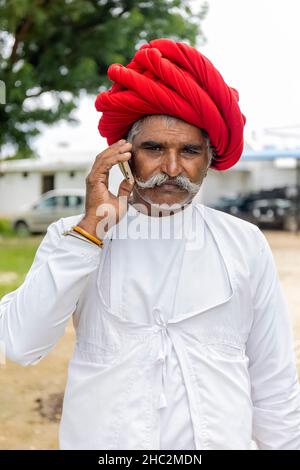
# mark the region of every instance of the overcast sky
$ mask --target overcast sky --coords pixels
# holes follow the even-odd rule
[[[245,136],[253,136],[253,129],[258,136],[264,128],[299,125],[299,137],[300,130],[300,0],[209,0],[209,12],[203,23],[203,28],[208,44],[199,48],[212,62],[218,69],[227,83],[237,89],[240,95],[240,106],[247,119]],[[100,115],[94,108],[95,97],[82,99],[80,108],[77,114],[81,122],[80,126],[74,127],[70,125],[61,124],[45,131],[42,137],[38,139],[36,146],[42,157],[48,159],[56,156],[69,154],[68,158],[94,158],[106,145],[106,140],[100,137],[97,128]],[[294,142],[300,145],[300,138]],[[63,142],[69,147],[62,147]]]

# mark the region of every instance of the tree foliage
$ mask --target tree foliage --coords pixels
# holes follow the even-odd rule
[[[11,144],[13,158],[25,158],[33,155],[31,144],[34,137],[40,133],[40,124],[52,125],[62,119],[73,121],[72,112],[76,107],[80,91],[84,90],[89,94],[96,94],[110,84],[106,75],[109,64],[116,62],[123,64],[128,62],[141,42],[160,37],[167,37],[177,40],[184,40],[195,46],[196,39],[203,38],[201,30],[201,22],[207,11],[206,2],[202,3],[197,14],[191,12],[189,0],[0,0],[0,78],[6,85],[6,105],[0,105],[0,152],[7,144]],[[50,109],[46,107],[41,98],[51,94],[52,99]]]

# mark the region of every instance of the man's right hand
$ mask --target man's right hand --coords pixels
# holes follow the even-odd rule
[[[108,190],[109,172],[112,166],[120,162],[128,161],[131,157],[132,144],[123,139],[111,145],[97,156],[90,172],[86,178],[85,217],[77,224],[91,234],[98,238],[103,238],[108,229],[122,218],[127,211],[128,207],[128,199],[132,191],[134,185],[125,178],[120,184],[117,197]],[[98,223],[104,220],[109,221],[105,226],[105,231],[102,224],[98,225]]]

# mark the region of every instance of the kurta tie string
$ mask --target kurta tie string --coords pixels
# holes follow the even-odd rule
[[[161,379],[162,377],[161,390],[159,400],[158,409],[162,408],[167,407],[167,402],[165,392],[165,388],[167,372],[167,360],[170,354],[172,346],[171,340],[169,336],[167,326],[167,322],[164,318],[160,309],[156,308],[155,307],[154,312],[154,317],[156,324],[160,326],[161,340],[161,348],[158,353],[157,360],[158,363],[162,364],[162,372]]]

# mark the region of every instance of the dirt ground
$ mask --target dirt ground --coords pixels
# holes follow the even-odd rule
[[[72,327],[70,323],[66,331],[66,335],[60,341],[54,351],[38,364],[34,366],[23,367],[9,362],[0,369],[0,449],[58,449],[58,427],[60,412],[61,397],[65,386],[67,364],[73,348],[74,340]],[[287,300],[294,328],[295,341],[298,367],[300,372],[300,297],[299,293],[300,281],[300,235],[267,231],[266,235],[272,248],[283,290]]]

